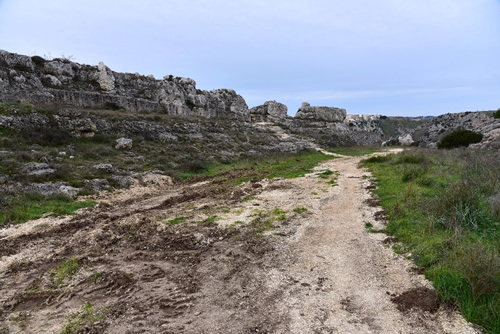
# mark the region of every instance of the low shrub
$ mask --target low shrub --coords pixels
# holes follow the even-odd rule
[[[46,60],[42,57],[36,55],[31,57],[32,61],[38,66],[43,66],[46,62]]]
[[[482,140],[483,136],[482,134],[478,133],[468,130],[457,130],[443,137],[438,144],[438,149],[448,149],[460,147],[467,147],[471,144],[478,143]]]
[[[58,146],[65,145],[69,144],[72,140],[72,136],[69,132],[58,127],[47,127],[43,128],[31,129],[26,129],[21,132],[22,137],[26,140],[28,144],[37,144],[43,146]]]
[[[494,117],[495,118],[497,119],[500,118],[500,109],[499,109],[495,112]]]
[[[104,109],[109,110],[116,111],[120,110],[124,110],[125,108],[122,106],[121,106],[114,102],[106,102],[104,105]]]
[[[364,162],[369,163],[383,163],[388,161],[392,158],[390,156],[386,155],[384,156],[377,156],[371,157],[367,159],[363,160]]]

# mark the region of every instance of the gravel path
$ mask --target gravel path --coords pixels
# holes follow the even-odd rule
[[[318,166],[317,170],[330,170],[339,172],[337,186],[325,193],[318,194],[318,178],[314,175],[309,175],[305,178],[292,180],[293,187],[286,191],[276,191],[260,195],[269,206],[290,207],[300,205],[311,209],[311,214],[304,219],[299,229],[290,242],[283,243],[279,251],[282,255],[277,262],[277,267],[267,271],[268,286],[285,291],[277,305],[279,311],[288,321],[276,329],[276,333],[471,333],[476,332],[461,316],[443,306],[425,304],[425,300],[417,301],[415,295],[409,297],[416,307],[406,312],[399,311],[392,299],[408,291],[422,291],[432,295],[431,284],[421,275],[415,274],[411,263],[393,252],[389,244],[384,244],[387,235],[366,232],[365,222],[373,223],[375,230],[384,226],[374,218],[381,209],[367,204],[371,196],[366,189],[370,184],[369,173],[357,167],[361,158],[347,157],[333,160]],[[312,195],[315,191],[319,196]]]

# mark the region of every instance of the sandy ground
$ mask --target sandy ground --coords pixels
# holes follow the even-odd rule
[[[251,169],[227,173],[223,178],[200,179],[189,184],[173,185],[164,179],[128,190],[98,196],[98,207],[81,210],[77,216],[64,218],[45,218],[0,231],[0,333],[59,333],[68,323],[66,316],[76,312],[89,301],[97,315],[103,315],[82,326],[83,332],[100,333],[477,333],[455,310],[438,303],[430,284],[408,260],[392,251],[392,240],[383,234],[368,232],[364,224],[371,223],[374,229],[382,228],[384,223],[383,211],[368,191],[372,186],[369,173],[357,167],[361,158],[341,157],[319,165],[312,174],[297,179],[265,180],[234,186],[224,180],[251,174]],[[55,268],[67,258],[79,259],[80,269],[76,275],[56,284],[53,274]],[[323,179],[318,175],[326,170],[334,172]],[[168,223],[179,217],[184,217],[180,224]]]

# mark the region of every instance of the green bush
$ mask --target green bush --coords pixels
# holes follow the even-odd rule
[[[35,55],[36,56],[32,56],[31,58],[34,63],[39,66],[43,66],[45,64],[46,60],[42,57]]]
[[[387,155],[385,156],[377,156],[371,157],[367,159],[363,160],[363,162],[370,163],[383,163],[388,161],[392,158],[391,157]]]
[[[104,106],[105,109],[115,111],[122,110],[126,109],[122,106],[121,106],[114,102],[106,102]]]
[[[482,134],[478,133],[468,130],[457,130],[442,138],[442,139],[438,144],[438,149],[448,149],[460,147],[467,147],[471,144],[478,143],[482,140],[483,136]]]
[[[496,119],[500,118],[500,109],[499,109],[495,112],[494,117],[494,118],[498,118]]]

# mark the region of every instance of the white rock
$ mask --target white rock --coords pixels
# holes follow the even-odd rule
[[[118,149],[128,149],[132,148],[133,142],[133,140],[132,139],[124,138],[120,138],[116,140],[116,144],[115,148]]]
[[[400,143],[400,145],[405,146],[411,146],[414,142],[413,138],[412,138],[411,134],[406,134],[406,135],[398,137],[398,139]]]
[[[80,189],[69,186],[62,186],[59,188],[59,192],[73,199],[75,199],[78,195],[79,190]]]
[[[101,61],[98,65],[99,74],[98,81],[100,88],[104,91],[108,92],[112,91],[115,87],[115,79],[113,74],[111,70],[102,62]]]

